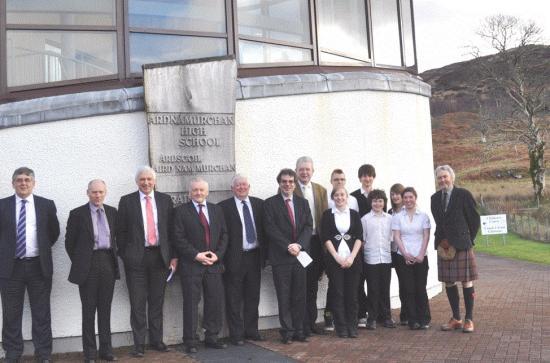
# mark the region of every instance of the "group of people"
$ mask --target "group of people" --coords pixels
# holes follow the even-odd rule
[[[358,326],[376,330],[377,322],[389,328],[396,327],[391,315],[389,290],[392,265],[397,271],[402,306],[400,320],[412,329],[428,329],[431,320],[426,289],[428,267],[427,252],[431,226],[429,216],[416,208],[417,193],[414,188],[395,184],[390,189],[391,210],[386,214],[388,200],[384,191],[373,187],[376,174],[373,165],[362,165],[357,173],[362,186],[349,195],[345,187],[345,173],[339,168],[332,172],[330,194],[320,185],[311,181],[314,171],[312,158],[302,157],[297,160],[295,169],[282,169],[277,176],[278,192],[264,201],[249,195],[250,185],[246,176],[237,173],[231,183],[232,197],[217,204],[208,202],[208,182],[200,177],[193,178],[188,185],[189,201],[174,208],[170,196],[155,190],[156,173],[146,165],[136,172],[137,191],[122,197],[117,209],[104,203],[108,188],[102,179],[90,180],[87,189],[88,202],[70,211],[65,238],[65,247],[71,262],[69,281],[78,285],[82,306],[82,340],[85,362],[93,362],[98,359],[114,361],[111,339],[110,319],[115,280],[120,278],[118,256],[123,261],[130,302],[130,321],[134,342],[131,355],[143,358],[147,337],[150,349],[169,351],[163,340],[163,307],[166,282],[178,271],[183,295],[183,339],[187,353],[196,353],[198,344],[198,304],[204,298],[203,326],[205,347],[222,349],[227,347],[219,338],[225,308],[230,342],[238,347],[246,340],[265,340],[258,330],[261,270],[270,264],[278,303],[281,343],[306,342],[309,335],[324,333],[316,326],[318,283],[325,270],[329,278],[325,312],[326,326],[333,326],[339,337],[356,338]],[[7,362],[18,362],[23,352],[22,321],[24,294],[28,292],[32,316],[32,336],[37,359],[41,362],[50,362],[52,349],[50,302],[53,268],[51,246],[57,241],[60,231],[54,202],[33,194],[35,176],[31,169],[22,166],[13,173],[12,184],[16,194],[0,200],[0,288],[3,315],[2,340]],[[436,223],[435,246],[438,250],[438,277],[445,285],[453,316],[441,329],[473,332],[473,281],[478,277],[472,247],[480,224],[475,202],[469,191],[454,186],[454,171],[445,164],[434,171],[440,188],[431,198],[432,213]],[[466,314],[463,321],[460,313],[457,281],[462,283]],[[95,319],[97,311],[99,350],[96,344]]]

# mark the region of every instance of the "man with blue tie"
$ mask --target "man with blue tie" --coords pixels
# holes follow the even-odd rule
[[[243,338],[258,341],[265,340],[258,332],[258,320],[259,316],[258,309],[260,297],[261,275],[261,270],[265,263],[265,251],[263,239],[263,200],[249,196],[250,185],[246,176],[238,174],[233,177],[231,185],[233,196],[219,203],[223,210],[228,231],[228,245],[224,260],[226,270],[224,274],[226,297],[226,313],[231,343],[239,346],[244,344]]]
[[[22,167],[15,170],[12,177],[12,184],[16,194],[0,200],[0,291],[2,302],[3,321],[2,330],[2,344],[6,354],[6,363],[19,362],[23,352],[22,319],[25,289],[28,293],[32,317],[32,337],[36,356],[39,362],[45,363],[51,361],[52,341],[50,299],[53,269],[51,246],[57,241],[60,232],[54,201],[34,195],[35,179],[34,171],[26,167]]]

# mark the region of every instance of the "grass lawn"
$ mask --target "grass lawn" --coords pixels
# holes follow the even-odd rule
[[[515,234],[509,233],[506,236],[506,244],[503,243],[503,239],[501,235],[485,236],[478,235],[476,239],[475,251],[492,255],[538,263],[550,265],[550,243],[536,242],[524,239]]]

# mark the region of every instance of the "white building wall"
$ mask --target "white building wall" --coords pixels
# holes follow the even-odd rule
[[[374,186],[388,191],[391,185],[397,182],[415,187],[419,195],[419,208],[429,212],[429,197],[434,191],[432,145],[428,97],[407,93],[373,91],[354,91],[238,100],[236,110],[236,163],[238,172],[247,174],[252,185],[251,194],[263,198],[273,195],[277,188],[275,176],[282,167],[293,167],[298,156],[309,155],[315,160],[314,180],[328,188],[330,173],[334,168],[342,168],[346,172],[350,192],[359,187],[356,171],[361,164],[370,163],[376,167],[377,175]],[[117,206],[119,197],[135,190],[134,170],[148,162],[147,127],[143,111],[123,114],[83,118],[11,128],[0,130],[0,152],[2,163],[0,170],[0,198],[12,195],[11,174],[16,168],[25,165],[34,169],[36,174],[36,193],[56,201],[62,234],[54,247],[54,278],[51,302],[53,334],[55,338],[81,336],[80,303],[77,286],[67,282],[70,263],[64,249],[64,233],[69,211],[87,201],[85,192],[88,180],[102,177],[108,185],[107,204]],[[177,280],[168,286],[165,305],[165,339],[167,343],[179,342],[182,335],[181,289]],[[112,329],[113,333],[130,331],[128,296],[124,277],[116,283],[112,314]],[[260,305],[261,327],[272,327],[279,321],[266,317],[277,315],[277,305],[271,275],[268,270],[264,275]],[[442,290],[437,278],[435,250],[429,248],[430,270],[428,280],[429,294],[434,295]],[[30,310],[26,302],[24,317],[24,339],[30,339]],[[392,306],[398,307],[396,275],[392,287]],[[324,306],[324,293],[319,293],[319,307]],[[125,342],[132,344],[128,334]],[[54,345],[54,350],[63,349]]]

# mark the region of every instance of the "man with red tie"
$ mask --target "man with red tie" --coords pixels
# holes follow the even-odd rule
[[[307,341],[303,331],[303,322],[306,304],[306,270],[298,260],[297,257],[301,251],[309,252],[310,242],[312,234],[312,215],[307,200],[294,194],[297,179],[296,174],[292,169],[282,169],[277,176],[280,192],[266,200],[264,204],[264,220],[269,262],[272,266],[273,278],[278,302],[281,340],[284,344],[288,344],[295,340],[303,342]]]
[[[227,247],[227,234],[223,211],[221,207],[206,201],[209,191],[208,183],[204,179],[197,177],[191,180],[189,184],[189,202],[176,208],[174,219],[174,247],[181,261],[180,274],[183,297],[183,337],[187,353],[197,353],[198,305],[204,291],[204,303],[203,326],[205,330],[205,345],[210,348],[221,349],[227,348],[225,344],[218,340],[218,335],[222,327],[224,289],[222,275],[224,268],[222,261]]]
[[[130,353],[135,357],[143,357],[145,340],[148,328],[150,345],[154,350],[165,352],[169,350],[163,341],[163,308],[166,280],[170,270],[175,270],[178,262],[174,257],[171,246],[170,235],[173,217],[173,203],[169,195],[155,191],[156,177],[155,171],[150,166],[144,166],[137,171],[135,180],[139,190],[135,192],[124,196],[120,199],[118,211],[117,232],[118,252],[124,263],[130,300],[131,314],[130,319],[134,340],[134,348]]]

